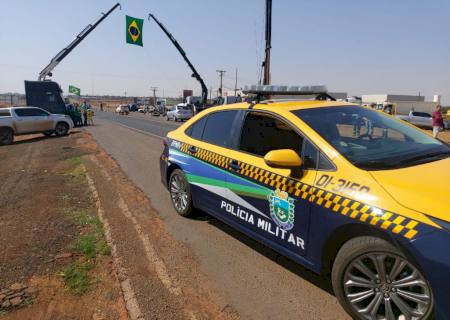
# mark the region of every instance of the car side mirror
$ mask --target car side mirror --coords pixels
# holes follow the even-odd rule
[[[282,168],[289,169],[300,168],[303,164],[303,162],[299,155],[294,151],[290,149],[279,149],[270,151],[265,155],[264,160],[267,165],[276,168]]]

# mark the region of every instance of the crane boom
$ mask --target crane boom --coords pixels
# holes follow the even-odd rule
[[[120,3],[116,3],[108,12],[102,14],[102,15],[97,21],[92,24],[90,24],[82,30],[70,44],[59,52],[41,72],[40,72],[38,80],[41,81],[46,79],[46,77],[51,77],[53,69],[82,41],[87,35],[91,32],[111,13],[118,7],[120,7]]]
[[[178,42],[173,36],[164,26],[154,15],[150,13],[148,17],[148,21],[152,18],[156,23],[162,30],[177,49],[181,55],[192,71],[192,77],[194,77],[198,82],[199,80],[202,90],[202,102],[204,106],[207,102],[208,90],[203,80],[200,75],[187,57],[186,53],[185,52]]]

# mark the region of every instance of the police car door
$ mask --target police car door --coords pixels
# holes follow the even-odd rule
[[[269,151],[279,149],[291,149],[301,155],[306,141],[288,122],[275,115],[266,112],[256,111],[246,111],[242,121],[241,133],[234,149],[229,152],[228,156],[230,160],[227,178],[227,187],[232,196],[221,203],[221,209],[228,222],[280,252],[295,256],[306,254],[310,215],[310,202],[306,200],[309,186],[313,185],[316,174],[316,170],[310,170],[309,160],[304,158],[305,165],[299,171],[270,167],[264,162],[264,155]]]
[[[189,128],[185,132],[189,138],[185,144],[180,145],[180,149],[184,154],[178,164],[184,171],[190,184],[195,207],[204,210],[213,215],[217,215],[221,202],[228,197],[228,191],[226,187],[226,175],[227,163],[226,158],[233,130],[232,129],[238,114],[238,110],[226,110],[211,113],[198,120]]]

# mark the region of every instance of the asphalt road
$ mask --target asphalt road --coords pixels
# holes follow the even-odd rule
[[[230,305],[245,319],[349,319],[332,294],[330,283],[328,279],[320,277],[244,235],[235,231],[219,221],[202,214],[193,220],[179,217],[173,209],[167,192],[160,183],[159,158],[162,148],[161,138],[179,125],[172,122],[167,122],[164,118],[135,114],[128,116],[120,116],[109,113],[96,112],[96,125],[87,129],[103,148],[116,160],[127,175],[150,199],[153,206],[164,221],[169,232],[178,240],[188,245],[199,262],[202,270],[209,278],[215,292],[221,297],[223,309]]]

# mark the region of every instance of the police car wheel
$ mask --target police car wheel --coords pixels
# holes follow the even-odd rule
[[[359,237],[346,242],[338,253],[333,265],[332,276],[332,283],[335,295],[346,311],[355,319],[384,319],[388,320],[403,319],[429,319],[433,311],[433,299],[431,287],[417,268],[404,256],[402,252],[386,241],[376,237]]]
[[[179,169],[175,169],[172,173],[169,180],[169,190],[172,202],[175,209],[179,215],[186,217],[192,215],[192,202],[191,191],[190,186],[183,172]]]

